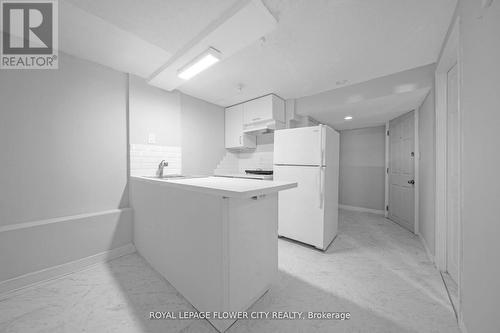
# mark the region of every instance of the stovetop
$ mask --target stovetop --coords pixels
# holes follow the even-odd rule
[[[255,169],[251,169],[249,170],[245,170],[245,173],[249,174],[262,175],[273,175],[273,170],[269,170]]]

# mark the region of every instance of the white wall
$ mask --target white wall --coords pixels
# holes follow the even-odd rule
[[[169,166],[165,169],[165,173],[179,170],[179,164],[182,173],[188,175],[205,175],[212,174],[225,152],[224,145],[224,108],[176,91],[170,92],[149,85],[145,80],[131,75],[130,80],[130,143],[138,147],[148,144],[148,136],[153,133],[157,141],[153,145],[160,150],[165,150],[168,154],[163,158],[157,158],[155,154],[147,154],[146,167],[155,166],[163,159],[169,161]],[[131,155],[131,162],[132,166],[138,162],[135,156]],[[177,158],[183,162],[177,163]]]
[[[181,94],[182,163],[183,167],[183,173],[190,175],[212,175],[219,162],[225,153],[224,142],[224,137],[225,133],[224,108],[213,104],[190,96],[185,94]]]
[[[420,153],[419,164],[419,231],[432,255],[435,254],[435,184],[435,171],[436,167],[435,152],[435,93],[433,87],[424,101],[419,110],[419,149]]]
[[[384,210],[385,194],[385,126],[380,126],[351,130],[340,131],[340,169],[339,200],[340,204],[350,206],[379,210]]]
[[[152,86],[148,84],[144,79],[131,75],[130,78],[129,96],[130,144],[148,144],[148,135],[153,133],[156,138],[156,145],[165,146],[180,146],[182,138],[181,129],[181,101],[179,92],[168,92]]]
[[[131,215],[118,209],[128,206],[127,177],[127,129],[126,124],[127,82],[126,75],[89,62],[60,53],[59,70],[2,70],[0,76],[0,253],[0,281],[112,249],[131,242]],[[93,215],[76,218],[72,216],[81,214]],[[82,228],[88,232],[82,233]]]
[[[3,70],[0,75],[0,98],[1,102],[0,121],[0,155],[2,159],[0,177],[0,225],[4,225],[76,214],[87,213],[127,206],[126,186],[127,182],[126,119],[126,75],[86,61],[62,54],[60,69],[35,71]]]
[[[480,9],[482,1],[460,0],[458,10],[460,18],[462,77],[460,106],[462,117],[462,153],[462,181],[463,205],[462,209],[463,229],[463,318],[469,333],[497,333],[500,329],[500,268],[498,257],[500,250],[500,218],[499,214],[500,200],[500,183],[498,175],[500,168],[500,63],[500,1],[494,1],[488,11]]]

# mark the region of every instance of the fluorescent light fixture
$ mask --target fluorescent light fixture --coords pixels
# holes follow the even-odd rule
[[[354,118],[351,116],[346,116],[345,115],[344,120],[351,120]]]
[[[177,76],[182,79],[188,80],[216,63],[220,61],[221,57],[220,52],[215,49],[210,47],[210,48],[194,59],[189,63],[179,70]]]

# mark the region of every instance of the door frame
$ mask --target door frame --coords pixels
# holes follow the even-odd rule
[[[460,162],[458,166],[459,180],[458,186],[459,190],[458,233],[458,281],[456,281],[458,286],[458,304],[455,304],[459,323],[462,321],[462,284],[463,262],[463,236],[462,205],[463,195],[461,165],[462,167],[462,148],[463,136],[461,116],[461,97],[462,83],[461,76],[462,71],[459,23],[460,19],[458,16],[451,29],[440,57],[435,71],[436,103],[435,125],[436,127],[436,156],[435,223],[435,264],[439,271],[446,272],[447,250],[447,138],[447,75],[450,69],[455,65],[457,66],[458,109],[459,145],[458,153]]]
[[[414,187],[414,233],[418,235],[419,233],[419,162],[420,157],[419,144],[419,133],[418,129],[419,123],[419,106],[414,109],[407,112],[414,111],[414,178],[415,182]],[[390,144],[389,135],[386,134],[389,132],[389,120],[385,124],[385,185],[385,217],[388,218],[389,192],[389,178],[390,156]]]

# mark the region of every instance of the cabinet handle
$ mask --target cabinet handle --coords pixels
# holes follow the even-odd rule
[[[260,118],[256,118],[252,119],[252,121],[256,121],[262,119]]]
[[[239,139],[239,143],[241,146],[242,142],[242,137],[240,134]]]

